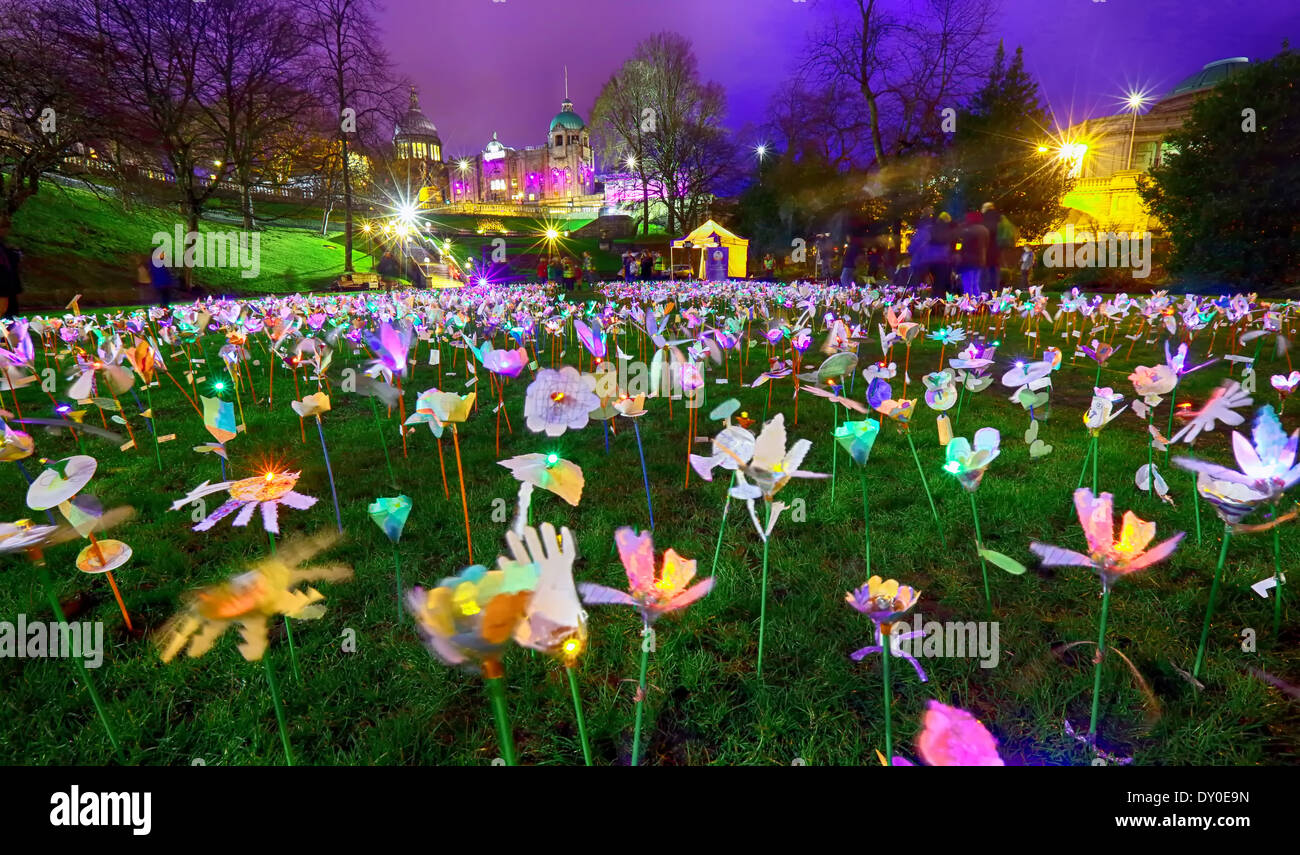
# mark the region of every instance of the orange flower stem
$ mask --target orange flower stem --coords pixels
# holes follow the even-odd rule
[[[131,620],[118,587],[111,571],[105,573],[125,621],[128,631],[134,632]]]
[[[437,440],[440,467],[444,489],[445,499],[449,500],[450,496],[447,480],[442,446],[440,436]]]
[[[463,474],[463,470],[459,448],[458,437],[458,430],[453,423],[452,429],[462,503],[467,540],[467,548],[471,565],[473,564],[472,541],[465,488]]]

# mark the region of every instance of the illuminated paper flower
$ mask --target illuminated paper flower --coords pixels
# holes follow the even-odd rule
[[[146,340],[138,339],[135,346],[125,350],[125,356],[135,371],[147,385],[153,382],[154,375],[156,366],[160,360],[157,354]]]
[[[638,609],[647,628],[663,615],[683,608],[707,595],[713,589],[714,581],[712,577],[690,586],[696,572],[696,560],[684,558],[670,548],[664,554],[662,567],[657,571],[651,532],[636,533],[630,526],[616,530],[615,541],[629,582],[629,593],[592,583],[582,583],[578,588],[586,604],[616,604],[629,605]]]
[[[435,388],[424,391],[417,397],[416,411],[405,421],[407,425],[426,423],[435,436],[440,437],[448,424],[465,422],[470,415],[477,393],[472,392],[462,396],[451,392],[443,392]]]
[[[1127,406],[1121,408],[1116,412],[1113,405],[1119,402],[1123,396],[1117,394],[1109,387],[1094,388],[1094,394],[1089,409],[1083,416],[1083,423],[1093,432],[1099,431],[1125,411]]]
[[[957,344],[966,339],[966,332],[960,327],[942,327],[928,335],[928,339],[942,343],[944,346]]]
[[[25,432],[13,429],[5,423],[3,435],[0,439],[0,462],[12,462],[24,459],[34,454],[34,439]]]
[[[314,619],[324,614],[323,595],[314,588],[298,589],[303,583],[318,581],[341,581],[352,577],[352,568],[338,564],[302,568],[302,564],[334,542],[336,535],[324,534],[310,538],[293,540],[281,545],[274,554],[254,564],[250,570],[232,577],[225,582],[196,591],[188,597],[186,607],[165,625],[157,637],[162,660],[168,662],[184,649],[191,658],[206,654],[233,623],[239,626],[242,640],[238,647],[245,660],[259,661],[267,649],[268,619],[280,615],[296,619]]]
[[[444,663],[476,672],[481,671],[489,678],[502,676],[503,672],[500,659],[519,623],[525,615],[528,602],[538,582],[539,570],[535,564],[504,562],[499,569],[491,571],[479,564],[466,568],[457,576],[445,578],[433,589],[415,588],[407,593],[407,607],[427,648]]]
[[[1093,339],[1090,346],[1084,346],[1080,347],[1080,351],[1100,365],[1105,365],[1106,361],[1114,354],[1115,350],[1112,346],[1107,343]]]
[[[926,390],[924,397],[928,406],[937,411],[946,411],[957,403],[958,393],[955,383],[955,376],[952,371],[943,370],[927,374],[923,378],[923,383]]]
[[[918,600],[921,593],[911,587],[902,585],[896,580],[884,580],[879,575],[871,577],[868,581],[857,589],[846,594],[845,601],[859,612],[866,615],[888,635],[887,626],[911,610]]]
[[[1252,493],[1263,497],[1258,501],[1274,501],[1300,480],[1300,465],[1296,464],[1297,451],[1300,446],[1300,429],[1287,436],[1271,404],[1259,409],[1252,431],[1253,442],[1234,430],[1232,436],[1234,455],[1240,471],[1209,462],[1186,457],[1175,458],[1175,464],[1181,468],[1207,475],[1215,482],[1226,482],[1248,487]],[[1234,496],[1245,497],[1240,491],[1231,491]]]
[[[34,510],[46,510],[60,505],[70,500],[88,484],[97,469],[97,461],[92,457],[84,455],[76,455],[52,463],[35,478],[29,487],[26,498],[28,507]]]
[[[368,506],[368,515],[394,544],[399,541],[412,508],[412,503],[410,498],[404,495],[400,495],[396,497],[378,498]]]
[[[1257,490],[1248,485],[1216,477],[1204,471],[1197,472],[1196,489],[1199,496],[1213,507],[1217,516],[1226,523],[1235,525],[1239,523],[1261,504],[1269,501],[1270,497],[1268,493]],[[1175,462],[1179,465],[1187,458],[1178,458]]]
[[[317,416],[330,411],[331,405],[329,396],[324,391],[306,396],[302,401],[291,401],[291,407],[302,419]]]
[[[834,430],[833,435],[836,442],[847,451],[852,460],[859,464],[865,464],[868,460],[872,449],[880,431],[880,421],[872,419],[866,419],[858,421],[845,421]]]
[[[1234,410],[1250,406],[1253,402],[1251,395],[1243,389],[1238,382],[1229,380],[1213,391],[1201,409],[1193,412],[1187,416],[1189,422],[1169,439],[1170,444],[1186,441],[1190,446],[1202,432],[1214,430],[1218,421],[1228,426],[1236,426],[1245,422],[1245,417]]]
[[[395,328],[385,321],[381,324],[377,335],[371,335],[368,340],[369,346],[376,356],[364,371],[366,375],[373,378],[382,375],[387,383],[392,383],[394,376],[403,376],[407,367],[407,359],[411,344],[412,336],[409,330]]]
[[[1005,766],[1004,762],[998,753],[996,740],[983,724],[969,712],[928,699],[922,719],[922,729],[916,740],[917,755],[929,766]],[[895,765],[912,765],[898,762],[902,758],[895,758]]]
[[[562,528],[558,538],[551,523],[543,523],[539,530],[525,526],[521,536],[510,530],[505,536],[515,564],[532,564],[540,568],[537,584],[514,634],[515,640],[519,645],[560,659],[569,666],[585,651],[587,637],[587,613],[582,608],[572,574],[572,566],[576,556],[576,539],[567,527]],[[503,557],[498,559],[500,566],[509,562]]]
[[[490,342],[485,342],[482,351],[478,353],[480,360],[487,369],[496,375],[514,378],[520,374],[530,361],[529,353],[522,348],[514,350],[503,350],[493,349]]]
[[[1143,397],[1145,403],[1150,406],[1156,406],[1161,402],[1162,396],[1172,391],[1177,384],[1177,376],[1167,365],[1158,365],[1153,367],[1137,366],[1128,378],[1133,383],[1136,393]]]
[[[580,373],[573,366],[565,366],[559,370],[541,369],[526,391],[525,411],[526,423],[529,430],[553,437],[561,435],[568,429],[581,429],[588,424],[590,412],[600,406],[600,401],[594,392],[594,378]]]
[[[216,398],[211,398],[200,396],[203,408],[203,414],[204,426],[217,442],[223,444],[236,436],[238,431],[235,414],[235,408],[233,403]]]
[[[970,492],[977,491],[987,467],[1000,455],[1000,434],[994,427],[984,427],[974,434],[974,445],[964,437],[955,437],[946,445],[947,460],[944,470],[956,476],[961,486]]]
[[[583,472],[579,466],[552,453],[546,454],[535,453],[520,455],[497,463],[508,469],[517,480],[549,491],[559,496],[573,507],[579,504],[585,483]]]
[[[1114,535],[1112,493],[1103,493],[1097,498],[1088,488],[1080,488],[1073,493],[1076,510],[1088,544],[1089,555],[1037,542],[1031,543],[1030,549],[1041,558],[1043,566],[1075,566],[1090,567],[1100,575],[1104,590],[1108,589],[1119,579],[1167,559],[1175,550],[1184,535],[1180,533],[1152,548],[1147,548],[1155,536],[1156,524],[1140,520],[1132,511],[1125,512],[1118,539]]]
[[[283,506],[299,510],[307,510],[316,504],[317,499],[293,491],[301,473],[294,472],[268,471],[263,475],[244,479],[213,484],[206,481],[183,498],[172,503],[171,510],[176,510],[202,497],[224,490],[229,492],[231,498],[193,527],[193,531],[207,531],[235,511],[239,511],[233,522],[233,526],[242,527],[247,525],[260,507],[264,528],[271,533],[279,533],[278,508]]]
[[[57,526],[43,525],[35,525],[29,520],[20,520],[13,523],[0,523],[0,554],[11,553],[21,551],[29,551],[41,547],[57,529]]]
[[[76,566],[82,572],[89,574],[107,573],[120,567],[130,560],[133,554],[132,548],[122,541],[110,539],[99,539],[81,550],[76,559]]]
[[[602,360],[607,356],[605,334],[598,320],[593,319],[591,326],[580,320],[574,320],[574,328],[581,342],[591,355],[598,360]]]
[[[1300,371],[1292,371],[1287,375],[1272,375],[1270,382],[1273,387],[1283,399],[1293,393],[1297,387],[1300,387]]]

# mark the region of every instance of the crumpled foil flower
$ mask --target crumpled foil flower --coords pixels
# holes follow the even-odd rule
[[[638,534],[630,526],[616,530],[615,541],[628,578],[630,594],[593,583],[582,583],[578,588],[586,604],[618,604],[634,606],[640,612],[644,624],[648,629],[660,616],[680,609],[702,598],[712,590],[715,580],[711,577],[690,587],[696,572],[696,560],[684,558],[670,548],[664,554],[662,568],[656,571],[652,534],[648,531]]]
[[[527,389],[525,405],[526,426],[531,431],[553,437],[562,435],[566,430],[583,428],[588,424],[590,412],[600,406],[600,398],[594,393],[595,377],[579,373],[573,366],[565,366],[559,370],[541,369]]]
[[[457,576],[445,578],[433,589],[415,588],[407,593],[407,606],[428,649],[444,663],[495,678],[505,674],[500,659],[519,623],[525,615],[528,602],[538,582],[539,570],[536,564],[505,562],[492,572],[480,564],[466,568]]]
[[[1140,520],[1132,511],[1125,512],[1118,540],[1114,535],[1113,512],[1113,495],[1107,492],[1095,497],[1088,488],[1080,488],[1073,493],[1076,510],[1088,544],[1088,555],[1059,547],[1035,542],[1029,548],[1041,558],[1043,566],[1073,566],[1090,567],[1100,575],[1104,590],[1108,589],[1119,579],[1165,560],[1173,553],[1184,536],[1182,532],[1154,547],[1147,548],[1155,536],[1156,524]]]
[[[314,588],[297,589],[304,582],[339,581],[351,578],[352,569],[339,563],[305,568],[300,566],[338,539],[336,534],[327,532],[320,535],[288,541],[280,546],[274,554],[259,561],[248,571],[234,576],[222,583],[199,590],[190,595],[184,610],[168,621],[156,637],[163,662],[169,662],[184,648],[192,658],[204,655],[232,624],[239,624],[242,641],[238,648],[247,661],[260,661],[267,647],[268,619],[278,615],[299,619],[314,619],[324,614],[323,595]]]

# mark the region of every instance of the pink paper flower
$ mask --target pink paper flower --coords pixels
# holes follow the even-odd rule
[[[656,571],[652,534],[648,532],[636,533],[630,526],[616,530],[615,539],[628,579],[630,594],[590,582],[578,586],[586,604],[619,604],[635,606],[639,611],[647,628],[663,614],[678,610],[700,599],[712,590],[714,579],[709,578],[689,588],[696,572],[696,561],[684,558],[670,548],[665,552],[661,570]]]

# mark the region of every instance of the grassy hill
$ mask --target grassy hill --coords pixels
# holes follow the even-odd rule
[[[81,189],[47,185],[17,213],[9,243],[24,252],[24,307],[60,307],[80,293],[85,304],[116,305],[141,301],[136,279],[136,258],[153,250],[155,232],[173,232],[181,217],[173,210],[139,204],[124,205],[116,198]],[[244,279],[238,267],[195,269],[194,281],[210,292],[248,293],[293,291],[327,287],[343,271],[343,250],[341,234],[323,238],[307,224],[320,219],[306,214],[260,232],[260,273],[256,278]],[[363,240],[354,243],[354,266],[359,272],[372,269]],[[238,223],[224,219],[200,223],[201,233],[239,229]]]

